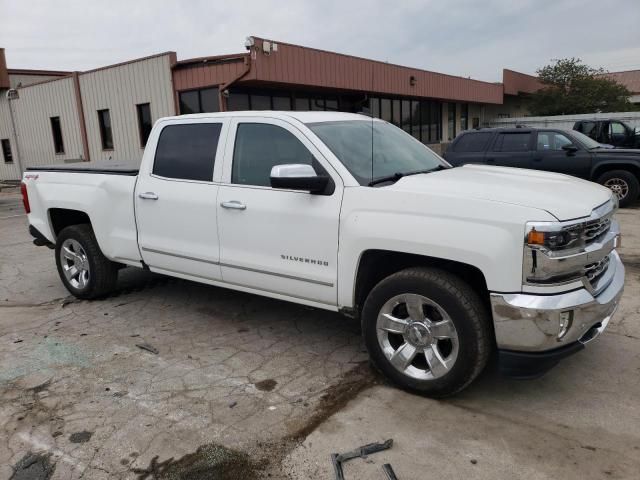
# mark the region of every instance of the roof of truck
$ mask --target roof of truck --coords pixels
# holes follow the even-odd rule
[[[240,117],[259,117],[278,118],[287,120],[293,118],[298,120],[303,123],[329,122],[334,121],[363,120],[371,120],[371,117],[364,114],[340,112],[308,111],[260,111],[253,110],[249,111],[239,111],[192,114],[168,117],[164,120],[182,119],[215,118]]]

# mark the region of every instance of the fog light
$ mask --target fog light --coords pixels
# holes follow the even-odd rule
[[[573,311],[573,310],[560,312],[559,317],[559,332],[557,336],[557,340],[560,341],[566,335],[572,324],[573,320]]]

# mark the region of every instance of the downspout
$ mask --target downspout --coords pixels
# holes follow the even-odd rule
[[[245,69],[241,73],[231,80],[219,86],[219,93],[220,111],[227,111],[227,106],[228,88],[238,81],[245,77],[249,73],[251,69],[251,59],[250,54],[244,56]]]
[[[90,155],[88,141],[87,131],[82,99],[80,86],[79,81],[79,73],[74,71],[73,75],[75,96],[78,116],[79,121],[85,159],[85,161],[90,161]]]
[[[17,98],[18,93],[16,89],[9,89],[6,93],[10,116],[11,125],[15,148],[16,165],[18,166],[20,178],[24,172],[22,167],[21,160],[18,137],[16,129],[15,124],[14,116],[11,102]],[[14,93],[17,96],[13,97]]]

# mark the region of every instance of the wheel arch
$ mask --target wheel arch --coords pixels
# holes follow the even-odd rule
[[[65,228],[72,225],[85,224],[92,225],[89,215],[85,212],[80,210],[61,208],[50,208],[48,211],[49,223],[51,231],[56,239],[61,231]]]
[[[609,171],[616,170],[623,170],[628,171],[633,174],[640,182],[640,164],[628,162],[611,161],[605,163],[597,164],[592,172],[591,179],[596,182],[600,176]]]
[[[485,276],[479,268],[469,264],[447,259],[422,255],[389,250],[375,249],[370,249],[362,252],[358,262],[353,291],[353,314],[358,316],[366,298],[373,287],[386,277],[404,269],[412,267],[429,267],[440,268],[460,277],[463,281],[469,284],[479,295],[486,307],[490,308],[490,303],[489,293]]]

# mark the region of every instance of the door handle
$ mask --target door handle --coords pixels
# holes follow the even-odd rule
[[[485,160],[487,161],[485,162],[490,163],[495,163],[495,159],[493,158],[489,158]]]
[[[154,200],[158,200],[158,195],[153,192],[146,192],[142,193],[139,193],[139,198],[143,199]]]
[[[240,210],[244,210],[246,209],[246,205],[234,200],[235,201],[229,201],[223,202],[220,204],[223,208]]]

